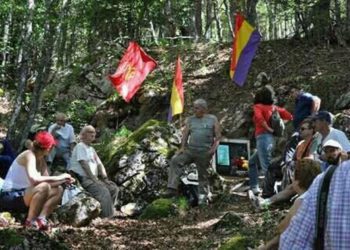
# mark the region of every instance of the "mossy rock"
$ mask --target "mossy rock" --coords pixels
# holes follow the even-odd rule
[[[168,123],[164,121],[160,121],[151,119],[146,122],[142,126],[132,133],[125,139],[121,140],[120,137],[112,136],[110,141],[96,146],[97,151],[105,165],[109,174],[113,175],[116,171],[115,166],[118,166],[119,159],[124,155],[132,155],[137,149],[141,147],[140,143],[146,138],[150,138],[151,142],[150,147],[155,148],[157,152],[158,152],[168,158],[176,151],[176,147],[172,148],[167,140],[173,136],[173,129],[170,128]],[[158,140],[153,142],[151,137],[156,133],[160,134],[162,139],[156,138]]]
[[[219,250],[243,250],[247,249],[248,244],[248,240],[247,238],[240,235],[235,235],[222,245],[219,248]]]
[[[146,208],[140,216],[140,219],[157,219],[164,218],[177,215],[179,214],[183,215],[185,212],[189,207],[187,200],[183,197],[179,197],[181,198],[175,200],[173,199],[167,199],[161,198],[154,201],[149,205]]]

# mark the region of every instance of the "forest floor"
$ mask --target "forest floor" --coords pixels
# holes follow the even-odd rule
[[[0,249],[10,249],[9,244],[14,245],[19,244],[17,248],[11,249],[179,249],[219,249],[221,245],[234,237],[243,238],[243,243],[232,248],[222,248],[226,249],[254,249],[264,241],[272,237],[276,224],[285,212],[281,207],[275,207],[267,211],[256,211],[250,202],[245,192],[232,193],[228,192],[207,206],[191,208],[181,215],[154,220],[145,220],[125,218],[107,219],[95,219],[89,226],[78,228],[61,224],[53,227],[50,233],[43,233],[31,230],[24,230],[19,223],[15,223],[6,228],[0,228]],[[230,177],[228,189],[243,181],[242,177]],[[27,243],[23,245],[23,240],[17,241],[9,238],[17,238],[23,237]]]

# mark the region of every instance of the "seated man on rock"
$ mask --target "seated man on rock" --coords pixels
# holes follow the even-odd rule
[[[92,125],[87,125],[80,131],[80,141],[73,150],[71,160],[70,170],[74,172],[82,187],[91,194],[94,198],[100,202],[102,210],[101,215],[104,218],[113,216],[115,212],[114,206],[116,205],[118,196],[119,190],[116,184],[108,179],[105,168],[95,150],[91,145],[95,139],[96,133],[95,129]]]
[[[218,146],[221,138],[221,132],[220,125],[216,116],[208,113],[208,107],[207,102],[203,99],[196,99],[193,104],[194,115],[190,116],[186,120],[182,138],[181,147],[171,161],[168,173],[168,188],[167,193],[163,196],[168,197],[176,196],[178,191],[179,181],[179,177],[182,175],[184,166],[188,164],[195,163],[198,171],[199,191],[199,204],[205,204],[209,199],[208,195],[210,194],[208,176],[208,170],[210,163],[210,161]]]
[[[61,184],[65,183],[70,184],[75,180],[67,173],[56,176],[49,176],[48,173],[45,158],[55,144],[54,136],[47,132],[39,132],[35,137],[32,148],[25,151],[18,155],[11,165],[4,181],[0,195],[0,205],[3,210],[17,212],[21,213],[28,212],[24,225],[26,227],[34,228],[40,230],[48,230],[49,226],[46,217],[52,213],[55,208],[61,201],[63,191]]]

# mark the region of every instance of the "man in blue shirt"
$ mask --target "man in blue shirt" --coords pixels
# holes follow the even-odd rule
[[[293,123],[295,130],[298,130],[301,122],[307,117],[318,111],[320,107],[321,102],[320,98],[316,96],[293,87],[290,91],[290,96],[295,99],[295,106],[293,116]]]

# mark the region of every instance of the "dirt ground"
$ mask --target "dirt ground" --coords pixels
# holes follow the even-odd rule
[[[10,226],[12,232],[26,238],[28,248],[24,248],[23,242],[15,248],[9,248],[7,244],[9,239],[5,237],[5,228],[0,229],[0,249],[131,249],[219,249],[221,245],[234,236],[244,237],[244,247],[230,248],[231,249],[254,249],[273,235],[275,226],[285,211],[279,207],[275,207],[267,211],[255,211],[250,202],[245,192],[230,193],[229,189],[243,181],[243,177],[232,177],[227,182],[227,192],[218,196],[212,204],[190,209],[183,214],[177,216],[155,220],[140,220],[136,218],[118,218],[110,220],[95,219],[88,227],[76,228],[64,225],[57,225],[47,234],[23,229],[18,222]]]

